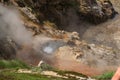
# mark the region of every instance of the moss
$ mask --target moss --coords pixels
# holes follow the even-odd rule
[[[103,74],[99,76],[94,77],[98,80],[111,80],[111,79],[114,74],[114,72],[108,72]]]

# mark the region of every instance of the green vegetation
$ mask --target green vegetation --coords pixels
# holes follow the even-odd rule
[[[87,76],[76,72],[68,71],[55,70],[54,71],[56,72],[60,75],[65,76],[66,74],[70,74],[78,76],[85,77],[87,78]],[[69,76],[68,75],[68,77],[69,77]]]
[[[31,74],[21,73],[17,73],[8,71],[4,71],[0,73],[0,80],[67,80],[69,79],[58,78],[56,77],[46,76],[39,74]]]
[[[6,60],[0,60],[0,80],[78,80],[76,77],[72,76],[70,76],[71,74],[76,76],[80,76],[86,78],[87,78],[87,76],[82,74],[70,71],[64,71],[58,70],[45,63],[42,64],[41,67],[31,67],[22,62],[18,60],[8,60],[10,61]],[[56,77],[41,75],[42,70],[43,71],[47,71],[45,70],[49,71],[53,71],[57,73],[59,75],[68,77],[68,79]],[[115,72],[109,72],[104,74],[103,74],[99,76],[93,77],[97,80],[110,80],[112,77],[114,73]],[[27,69],[32,71],[34,73],[18,73],[18,69]]]
[[[111,80],[111,79],[114,74],[114,72],[108,72],[106,73],[105,73],[99,76],[95,77],[97,80]]]
[[[48,64],[44,63],[43,63],[40,68],[43,70],[49,70],[47,71],[51,70],[53,70],[55,69]]]
[[[0,60],[0,80],[79,80],[75,78],[77,77],[74,77],[70,76],[71,74],[76,76],[80,76],[86,78],[87,78],[87,76],[82,74],[70,71],[64,71],[58,70],[45,63],[42,64],[41,67],[31,67],[22,62],[18,60],[8,60],[10,61],[6,60]],[[45,70],[49,71],[53,71],[57,73],[59,75],[68,77],[68,79],[56,77],[48,76],[41,75],[42,70],[43,71],[47,71]],[[104,74],[103,74],[99,76],[93,77],[97,80],[110,80],[112,77],[114,73],[115,72],[109,72]],[[27,69],[32,71],[34,73],[18,73],[18,69]],[[69,75],[66,75],[67,74]]]
[[[78,80],[75,76],[78,76],[82,77],[87,78],[87,76],[76,72],[68,71],[55,70],[53,71],[58,72],[56,73],[63,76],[67,76],[69,79],[70,80]],[[72,75],[76,75],[74,76],[70,76]]]
[[[33,74],[25,73],[16,73],[15,71],[11,70],[4,70],[0,72],[0,80],[79,80],[74,77],[72,77],[66,78],[68,79],[58,77],[46,76],[42,75],[37,73],[38,74],[35,74],[31,73]]]
[[[29,66],[22,62],[18,60],[8,60],[10,61],[6,60],[0,60],[0,69],[4,69],[8,68],[6,69],[13,68],[31,68]]]
[[[57,70],[51,67],[50,65],[43,63],[41,67],[30,67],[28,66],[24,63],[18,60],[8,60],[10,61],[6,60],[0,60],[0,80],[79,80],[74,77],[69,76],[69,75],[65,77],[68,77],[68,79],[57,77],[49,76],[41,75],[41,72],[47,70],[54,71],[58,73],[60,75],[70,74],[82,76],[73,72],[63,71]],[[18,73],[18,69],[26,69],[32,71],[32,73]]]

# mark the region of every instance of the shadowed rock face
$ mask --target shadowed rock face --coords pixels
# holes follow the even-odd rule
[[[12,40],[5,38],[4,39],[0,39],[0,59],[7,59],[7,60],[15,58],[16,54],[16,47],[14,42],[12,42]]]
[[[66,0],[27,0],[29,1],[23,0],[10,0],[13,2],[18,4],[18,6],[23,8],[24,7],[30,7],[32,12],[33,13],[34,13],[40,22],[42,22],[46,20],[50,20],[50,21],[54,22],[59,25],[63,25],[64,24],[63,21],[66,23],[67,23],[66,16],[70,17],[69,16],[69,13],[73,12],[74,11],[76,15],[80,17],[80,19],[83,19],[93,23],[100,23],[105,21],[109,19],[114,17],[117,12],[115,11],[111,2],[109,1],[111,0],[68,0],[70,1]],[[71,10],[72,8],[72,11]]]
[[[62,24],[62,22],[65,18],[66,15],[67,17],[70,10],[71,9],[72,9],[76,12],[74,13],[79,13],[76,15],[84,16],[85,19],[94,23],[99,23],[105,21],[110,18],[113,18],[115,16],[116,12],[113,7],[111,2],[108,0],[68,0],[70,1],[66,0],[55,0],[57,1],[51,0],[28,0],[30,1],[24,0],[9,0],[10,1],[13,3],[17,3],[18,6],[22,8],[24,7],[28,7],[30,8],[32,13],[34,13],[39,20],[40,21],[49,20],[55,22],[59,24]],[[3,43],[6,45],[8,43],[8,46],[10,42],[5,42],[3,39],[3,42],[1,41],[1,46],[2,46],[4,47],[2,47],[1,47],[1,51],[3,51],[4,53],[8,53],[7,52],[7,49],[5,50],[4,46],[2,44]],[[14,50],[13,46],[11,44],[10,46],[10,50],[12,51],[8,51],[8,52],[15,53]],[[4,0],[0,0],[0,1],[4,3],[8,2],[8,0]],[[2,49],[3,48],[3,50]]]
[[[79,0],[80,2],[80,14],[81,12],[83,16],[84,15],[86,18],[87,19],[88,18],[90,22],[96,23],[100,23],[106,21],[107,19],[114,18],[114,17],[117,13],[114,9],[112,3],[111,4],[110,0]]]

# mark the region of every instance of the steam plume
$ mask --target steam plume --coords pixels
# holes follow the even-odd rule
[[[0,5],[0,39],[6,36],[8,36],[13,39],[16,43],[21,44],[29,44],[32,40],[32,33],[28,31],[22,23],[22,21],[20,20],[18,11],[15,9],[7,8],[1,4]]]

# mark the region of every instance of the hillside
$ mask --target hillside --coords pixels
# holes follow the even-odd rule
[[[68,0],[70,1],[64,0],[27,0],[0,0],[1,4],[0,5],[0,59],[3,60],[11,60],[18,59],[24,62],[28,65],[30,65],[34,67],[39,65],[41,61],[43,61],[56,69],[81,73],[88,76],[94,76],[102,74],[106,72],[109,72],[117,70],[115,69],[119,66],[120,58],[119,60],[120,52],[119,54],[120,47],[119,42],[120,44],[120,39],[119,34],[120,36],[119,22],[120,18],[119,13],[120,12],[119,1],[110,0]],[[29,77],[34,74],[24,74]],[[4,73],[0,75],[5,75],[9,75],[9,73],[5,74]],[[52,80],[56,79],[51,77]],[[37,73],[35,76],[39,76]],[[89,80],[86,77],[85,80]],[[22,77],[21,73],[18,77],[21,75]],[[61,80],[63,79],[59,79],[57,80]]]

